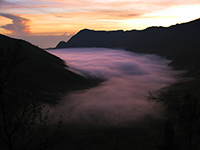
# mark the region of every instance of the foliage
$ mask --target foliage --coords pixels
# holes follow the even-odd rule
[[[176,94],[172,94],[171,92],[167,91],[168,92],[159,91],[155,93],[154,94],[150,93],[148,98],[150,101],[154,101],[161,102],[166,106],[166,112],[167,119],[173,122],[175,132],[177,141],[176,140],[177,145],[183,149],[190,150],[194,150],[200,148],[199,142],[200,140],[199,134],[200,130],[200,101],[196,98],[195,93],[196,92],[189,92],[182,95],[177,96]]]

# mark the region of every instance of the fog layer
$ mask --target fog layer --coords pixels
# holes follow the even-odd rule
[[[95,77],[106,80],[98,86],[93,88],[68,94],[59,104],[49,110],[54,114],[61,114],[64,120],[73,123],[84,123],[113,125],[126,124],[138,121],[147,117],[161,117],[163,108],[162,105],[147,101],[148,92],[158,90],[167,86],[168,86],[176,81],[175,76],[178,73],[174,71],[167,65],[171,62],[156,55],[138,54],[117,49],[97,48],[72,48],[68,49],[51,50],[50,52],[65,60],[70,69],[86,77]]]

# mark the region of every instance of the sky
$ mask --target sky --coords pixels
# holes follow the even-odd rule
[[[33,0],[0,0],[0,33],[6,35],[27,40],[41,47],[54,47],[60,40],[66,41],[80,30],[85,28],[97,30],[121,30],[144,29],[150,26],[168,26],[179,23],[186,22],[200,18],[200,0],[91,0]]]

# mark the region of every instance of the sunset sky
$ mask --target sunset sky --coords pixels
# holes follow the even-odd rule
[[[69,38],[80,30],[86,28],[97,30],[116,30],[123,29],[121,30],[143,29],[152,26],[169,26],[175,24],[189,21],[200,18],[200,0],[91,0],[20,0],[0,0],[0,33],[6,35],[27,40],[41,47],[49,47],[56,46],[57,43],[62,40],[67,41]]]

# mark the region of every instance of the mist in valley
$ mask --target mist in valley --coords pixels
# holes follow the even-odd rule
[[[153,54],[139,54],[126,51],[122,49],[94,48],[69,48],[67,49],[50,50],[49,52],[65,60],[70,70],[71,70],[87,78],[96,78],[104,80],[100,85],[89,89],[78,91],[68,94],[60,101],[58,105],[52,107],[50,106],[46,107],[50,110],[52,116],[62,115],[63,121],[70,123],[84,124],[116,126],[128,125],[130,123],[134,123],[143,120],[147,117],[157,118],[161,118],[164,107],[159,103],[147,101],[148,93],[164,88],[171,85],[177,81],[176,76],[181,73],[173,70],[168,65],[170,61]]]

